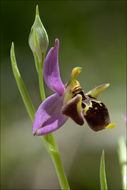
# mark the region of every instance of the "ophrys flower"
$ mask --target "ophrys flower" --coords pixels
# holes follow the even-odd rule
[[[85,118],[89,126],[95,131],[101,130],[107,128],[111,128],[116,124],[112,123],[111,125],[107,108],[102,102],[97,100],[97,96],[105,89],[110,85],[108,84],[103,84],[88,92],[89,93],[84,93],[84,92],[76,78],[81,71],[81,68],[79,67],[74,68],[72,71],[71,79],[64,85],[60,77],[58,61],[59,40],[57,38],[55,41],[55,46],[50,49],[45,59],[43,71],[44,79],[48,87],[56,93],[45,99],[40,105],[36,113],[35,118],[33,125],[33,131],[32,129],[33,134],[39,136],[51,133],[61,127],[66,122],[69,117],[73,119],[77,124],[82,125],[84,124],[84,118]]]

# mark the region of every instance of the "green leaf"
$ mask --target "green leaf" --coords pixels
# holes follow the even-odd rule
[[[32,102],[27,91],[21,76],[18,68],[16,60],[14,47],[14,43],[12,42],[10,53],[10,55],[12,66],[13,73],[17,84],[19,90],[21,95],[26,108],[29,115],[32,121],[34,120],[35,112]]]
[[[104,149],[102,152],[100,166],[100,184],[101,190],[107,190],[108,189],[107,186],[106,174],[105,169],[105,164],[104,153]]]

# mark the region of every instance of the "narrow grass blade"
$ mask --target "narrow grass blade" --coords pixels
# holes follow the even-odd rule
[[[21,95],[26,108],[29,115],[32,121],[34,120],[35,112],[32,102],[27,91],[21,76],[18,68],[15,56],[14,43],[12,42],[10,53],[10,55],[12,66],[13,73],[17,84],[19,90]]]
[[[104,149],[102,152],[100,164],[100,184],[101,190],[107,190],[108,189],[107,186],[106,174],[105,169],[105,164],[104,153]]]

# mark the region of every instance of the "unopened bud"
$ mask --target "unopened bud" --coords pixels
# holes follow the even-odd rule
[[[31,31],[29,37],[29,45],[34,55],[36,55],[40,63],[42,60],[42,53],[46,52],[46,51],[48,47],[49,42],[47,33],[41,21],[39,14],[38,5],[36,7],[36,11],[35,20],[33,26],[31,27]]]

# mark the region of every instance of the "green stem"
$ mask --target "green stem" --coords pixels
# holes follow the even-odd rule
[[[57,174],[61,189],[64,190],[70,190],[70,188],[65,174],[62,164],[60,157],[60,156],[57,144],[56,145],[56,141],[53,133],[48,135],[47,135],[43,137],[42,135],[41,139],[45,147],[50,155],[56,171],[56,175]],[[46,143],[47,141],[49,143]],[[46,142],[45,141],[46,139]]]
[[[43,74],[42,70],[39,70],[38,77],[39,81],[39,85],[42,102],[43,101],[45,100],[45,94],[43,80]]]
[[[51,157],[55,167],[56,171],[59,181],[60,185],[62,190],[69,190],[70,189],[68,184],[67,179],[64,173],[64,169],[63,169],[60,157],[59,152],[52,152]]]
[[[45,99],[45,92],[44,88],[43,75],[43,63],[45,56],[45,54],[42,54],[42,61],[40,64],[37,57],[35,53],[34,55],[34,58],[37,71],[38,75],[39,85],[40,93],[42,101],[46,100]]]
[[[121,168],[122,180],[122,184],[123,190],[126,190],[127,188],[127,157],[126,152],[127,154],[126,142],[125,138],[123,136],[119,138],[118,145],[118,150],[119,160]]]

